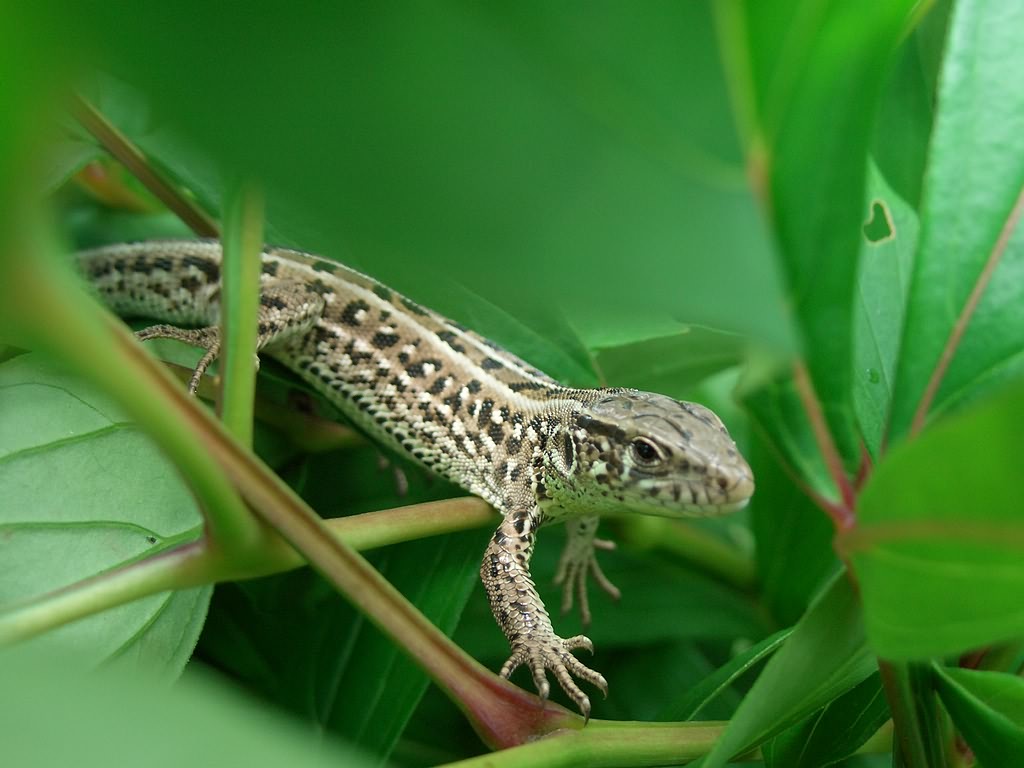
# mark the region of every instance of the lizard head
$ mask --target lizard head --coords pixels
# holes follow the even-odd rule
[[[754,490],[753,474],[719,418],[704,406],[635,390],[619,390],[610,393],[570,416],[565,447],[568,455],[570,435],[574,452],[572,464],[565,465],[564,481],[552,484],[553,503],[566,508],[585,507],[599,511],[630,510],[654,515],[675,516],[725,513],[745,506]]]

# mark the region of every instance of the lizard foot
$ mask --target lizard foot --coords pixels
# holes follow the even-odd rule
[[[500,671],[501,677],[508,678],[520,665],[526,665],[531,673],[538,692],[542,699],[548,699],[550,687],[545,670],[551,670],[562,689],[574,701],[586,720],[589,720],[591,706],[589,698],[577,685],[574,676],[593,684],[607,697],[607,682],[601,674],[589,668],[572,655],[571,651],[582,648],[593,653],[593,644],[587,637],[580,635],[564,639],[553,634],[542,640],[534,638],[530,641],[513,645],[513,654],[505,663]]]
[[[177,340],[205,350],[205,352],[195,367],[189,381],[188,390],[191,395],[196,394],[202,377],[210,365],[220,356],[221,348],[221,336],[219,327],[212,326],[196,329],[184,329],[171,325],[162,324],[152,326],[139,331],[135,335],[139,341],[161,338],[167,338]],[[255,369],[259,371],[260,363],[258,355],[254,359]]]
[[[155,325],[136,332],[136,338],[140,341],[161,338],[167,338],[177,340],[205,350],[204,354],[197,364],[190,379],[188,387],[190,394],[195,395],[202,376],[213,361],[219,356],[221,345],[220,330],[216,325],[197,329],[184,329],[171,325]]]
[[[560,559],[554,581],[563,587],[561,609],[563,614],[571,610],[574,602],[574,594],[578,596],[581,618],[584,626],[589,626],[591,619],[587,589],[588,574],[592,574],[598,585],[615,600],[621,599],[621,592],[604,574],[597,561],[595,550],[609,551],[615,549],[615,543],[608,540],[580,537],[568,541]]]

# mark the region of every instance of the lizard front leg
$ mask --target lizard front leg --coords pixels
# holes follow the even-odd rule
[[[589,720],[590,700],[574,681],[574,676],[591,683],[607,694],[607,683],[602,675],[584,665],[571,652],[583,648],[593,652],[593,645],[587,637],[580,635],[564,639],[555,634],[549,616],[537,591],[528,568],[534,547],[535,530],[543,519],[540,510],[535,506],[516,509],[507,514],[488,545],[481,568],[481,577],[486,590],[493,615],[510,643],[512,653],[499,673],[506,678],[521,665],[527,665],[541,698],[547,698],[550,689],[545,670],[551,670],[560,685]]]

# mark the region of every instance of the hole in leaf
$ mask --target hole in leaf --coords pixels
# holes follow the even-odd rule
[[[895,227],[890,210],[886,204],[879,200],[874,200],[871,207],[871,217],[863,226],[864,235],[870,243],[877,245],[894,239],[896,235]]]

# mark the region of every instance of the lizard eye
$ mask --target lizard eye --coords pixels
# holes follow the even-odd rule
[[[631,442],[631,449],[633,456],[639,464],[651,465],[657,463],[661,458],[660,452],[653,442],[645,438],[637,438]]]

